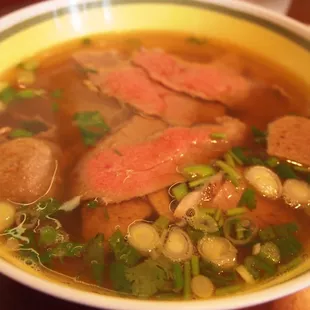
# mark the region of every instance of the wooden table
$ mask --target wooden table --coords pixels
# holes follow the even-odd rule
[[[32,290],[21,285],[5,277],[0,274],[0,310],[14,310],[35,309],[56,310],[54,309],[67,310],[93,310],[90,308],[74,304],[59,300]],[[310,24],[310,0],[294,0],[289,12],[289,16],[304,23]],[[5,14],[13,10],[31,3],[40,2],[37,0],[0,0],[0,15]],[[246,310],[271,310],[272,303],[262,305]],[[310,308],[310,304],[306,304],[303,308],[299,308],[305,310]],[[298,309],[290,309],[293,310],[300,310]]]

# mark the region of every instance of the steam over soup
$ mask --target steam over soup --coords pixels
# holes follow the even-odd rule
[[[11,254],[46,274],[59,273],[104,292],[147,299],[205,299],[244,291],[293,271],[305,261],[309,252],[310,176],[310,146],[309,93],[304,85],[290,74],[236,48],[202,38],[189,38],[183,35],[162,33],[134,33],[85,38],[24,61],[1,78],[0,103],[0,241]]]

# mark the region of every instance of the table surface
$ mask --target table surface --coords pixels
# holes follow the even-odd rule
[[[41,309],[41,307],[47,310],[51,309],[74,310],[92,310],[91,308],[85,307],[60,300],[37,292],[23,286],[1,275],[0,276],[0,309],[5,310]],[[294,0],[288,14],[291,17],[304,23],[310,24],[310,0]],[[40,2],[37,0],[0,0],[0,15],[2,15],[26,5],[31,3]],[[274,304],[269,303],[256,307],[243,310],[270,310]],[[297,308],[295,309],[291,308],[290,310],[297,310]]]

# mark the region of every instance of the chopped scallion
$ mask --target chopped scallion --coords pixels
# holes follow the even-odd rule
[[[231,181],[235,186],[237,186],[239,185],[239,181],[241,177],[241,176],[235,169],[228,165],[224,162],[220,160],[217,160],[215,163],[218,167],[226,173]]]
[[[173,271],[174,289],[174,290],[178,292],[182,290],[184,286],[183,269],[180,263],[173,263],[172,267]]]
[[[206,177],[214,175],[216,173],[213,167],[209,165],[205,165],[201,164],[202,165],[194,165],[183,168],[183,174],[189,179],[203,178]]]
[[[160,216],[153,224],[153,225],[160,233],[164,231],[164,230],[168,228],[169,224],[169,222],[170,222],[168,218],[164,216]]]
[[[279,177],[283,179],[293,179],[297,178],[297,176],[294,171],[289,164],[283,163],[279,163],[275,168],[275,170]]]
[[[244,214],[248,211],[246,207],[239,207],[235,208],[231,208],[227,210],[226,215],[230,217],[239,215],[243,215]]]
[[[184,299],[189,300],[191,296],[191,266],[189,261],[186,261],[184,264],[184,287],[183,291],[184,295]]]
[[[270,168],[275,168],[279,163],[279,162],[278,158],[274,157],[269,157],[265,162],[267,166],[272,167]]]
[[[186,183],[181,183],[172,187],[171,191],[173,196],[179,201],[180,201],[188,194],[188,190],[187,185]]]
[[[202,185],[206,183],[207,180],[208,182],[209,178],[210,177],[205,177],[203,178],[202,178],[195,180],[189,182],[188,185],[190,188],[194,188]]]
[[[227,135],[224,133],[211,133],[210,136],[211,139],[218,140],[222,140],[227,138]]]
[[[199,275],[200,273],[199,256],[193,255],[191,259],[191,263],[192,275],[194,277]]]
[[[25,129],[21,129],[20,128],[16,129],[13,129],[9,134],[9,138],[13,139],[20,138],[29,137],[33,136],[33,133],[32,132]]]
[[[236,164],[235,166],[235,162],[233,156],[229,153],[226,153],[224,156],[225,162],[230,166],[233,168],[235,168]]]
[[[255,191],[253,190],[254,189],[249,188],[245,189],[238,203],[238,207],[246,206],[249,210],[253,210],[256,208],[256,204]]]

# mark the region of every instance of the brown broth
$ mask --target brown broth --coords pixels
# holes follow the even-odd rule
[[[185,59],[203,63],[222,56],[233,66],[241,66],[246,74],[275,87],[273,91],[262,88],[248,100],[246,110],[233,110],[228,113],[250,125],[254,125],[264,130],[268,123],[277,117],[289,114],[309,115],[309,95],[305,86],[292,74],[252,54],[221,42],[209,40],[204,44],[194,44],[188,42],[188,35],[173,33],[142,32],[134,33],[115,34],[93,37],[90,47],[97,47],[105,50],[114,49],[120,50],[129,55],[142,44],[146,48],[160,47]],[[41,53],[37,58],[42,62],[36,73],[36,81],[32,88],[42,88],[50,92],[56,89],[63,89],[63,96],[58,99],[30,99],[26,101],[21,100],[10,107],[5,113],[0,115],[0,127],[5,126],[19,127],[21,120],[20,116],[31,118],[37,115],[48,124],[57,126],[59,133],[55,139],[64,151],[66,167],[66,175],[69,175],[76,162],[88,150],[81,141],[79,132],[72,124],[72,115],[84,105],[80,98],[87,100],[93,100],[97,95],[91,92],[83,83],[84,76],[78,72],[76,65],[71,57],[72,53],[81,48],[89,48],[77,40]],[[73,241],[78,242],[85,242],[81,231],[82,221],[79,209],[69,214],[64,214],[58,217]],[[78,259],[65,259],[63,263],[55,262],[52,268],[73,278],[83,270],[83,263]],[[296,211],[296,219],[302,227],[300,236],[305,244],[309,242],[310,230],[303,216]],[[12,82],[19,70],[13,69],[1,78]],[[55,112],[51,109],[53,101],[59,104],[59,111]],[[81,279],[87,282],[93,282],[89,277],[82,274]],[[65,192],[69,192],[70,186],[67,181],[65,185]],[[70,198],[67,193],[63,199]],[[111,287],[106,282],[105,287]],[[252,141],[248,141],[249,146]]]

